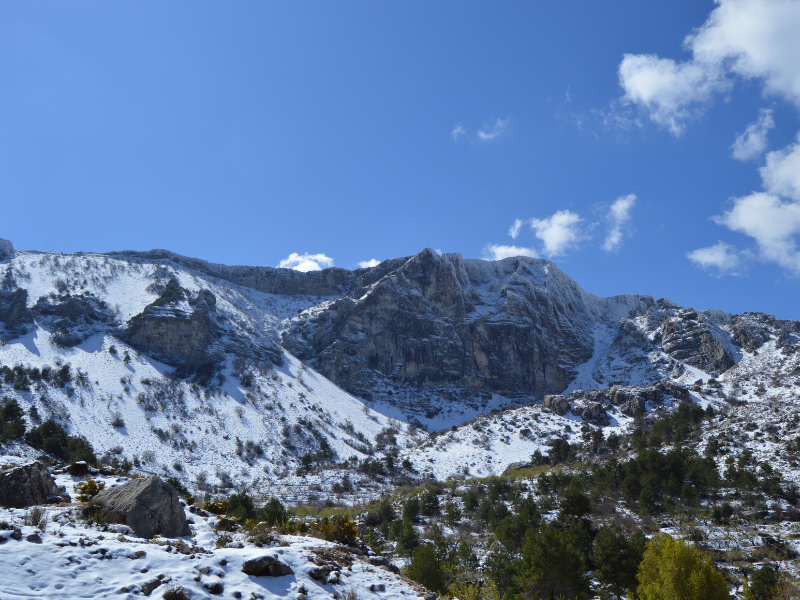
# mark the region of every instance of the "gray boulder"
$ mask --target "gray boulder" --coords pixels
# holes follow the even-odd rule
[[[266,555],[255,559],[248,560],[243,563],[242,570],[245,574],[253,576],[271,576],[276,577],[294,574],[290,567],[273,556]]]
[[[543,407],[550,410],[555,413],[562,416],[571,410],[570,404],[564,396],[558,395],[545,395],[543,402]]]
[[[0,473],[0,505],[16,508],[23,508],[55,501],[60,501],[63,491],[56,484],[48,469],[41,463],[37,461],[27,464],[18,466]]]
[[[117,487],[103,490],[94,498],[95,502],[102,504],[108,511],[120,515],[138,537],[151,538],[156,534],[171,538],[191,535],[191,531],[178,496],[172,486],[154,475],[145,479],[135,479]]]

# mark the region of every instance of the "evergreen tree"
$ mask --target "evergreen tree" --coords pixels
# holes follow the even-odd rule
[[[631,536],[617,525],[611,524],[600,528],[594,541],[591,556],[596,568],[594,572],[599,581],[612,589],[618,600],[622,599],[622,593],[626,590],[634,591],[637,584],[636,574],[643,557],[647,540],[641,531],[637,531]]]
[[[676,540],[668,535],[657,535],[648,542],[637,576],[639,582],[638,593],[641,600],[731,600],[723,576],[716,570],[708,555],[703,555],[698,549],[682,540]]]

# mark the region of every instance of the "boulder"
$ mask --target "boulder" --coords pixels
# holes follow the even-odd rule
[[[41,463],[36,461],[28,464],[21,465],[0,473],[0,505],[16,508],[22,508],[51,502],[54,497],[59,499],[64,492],[56,484],[48,469]]]
[[[89,468],[88,464],[84,461],[78,461],[70,465],[69,470],[70,475],[75,476],[85,476],[89,474]]]
[[[562,416],[568,412],[571,408],[569,403],[565,397],[560,395],[545,395],[543,403],[544,408],[548,409]]]
[[[0,260],[12,257],[14,253],[13,243],[9,240],[0,238]]]
[[[271,576],[276,577],[293,574],[291,567],[283,563],[273,556],[267,555],[254,559],[248,560],[243,563],[242,570],[245,574],[255,576]]]
[[[137,537],[152,538],[155,534],[171,538],[191,535],[191,531],[186,519],[185,512],[173,487],[154,475],[148,478],[134,479],[120,486],[103,490],[95,497],[94,501],[103,505],[108,511],[120,515]]]

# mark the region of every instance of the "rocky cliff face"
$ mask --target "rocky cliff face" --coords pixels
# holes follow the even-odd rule
[[[226,352],[255,361],[269,361],[282,364],[281,349],[246,340],[232,332],[216,309],[216,297],[209,290],[201,290],[194,295],[185,290],[173,278],[161,291],[159,298],[128,322],[127,326],[118,332],[118,337],[138,350],[179,369],[179,374],[195,372],[210,375],[225,358]]]
[[[311,363],[330,379],[362,396],[380,394],[383,399],[410,393],[408,388],[439,389],[444,397],[473,398],[493,395],[541,397],[564,390],[577,372],[577,367],[593,355],[595,340],[592,332],[597,322],[615,323],[621,317],[638,316],[656,303],[650,296],[627,296],[605,299],[588,294],[551,262],[521,257],[494,262],[463,259],[459,254],[438,255],[429,249],[409,258],[385,265],[377,278],[375,273],[361,273],[358,288],[321,310],[297,318],[284,334],[284,346]]]

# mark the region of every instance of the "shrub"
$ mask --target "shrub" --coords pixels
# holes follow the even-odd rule
[[[414,553],[411,560],[405,570],[405,575],[411,579],[423,585],[427,588],[440,594],[445,594],[446,590],[445,574],[441,562],[433,545],[425,543],[420,545]]]
[[[165,600],[190,600],[190,595],[189,591],[182,587],[178,586],[174,586],[167,589],[164,593],[162,597]]]
[[[328,541],[333,541],[347,545],[354,544],[358,533],[357,527],[354,521],[348,515],[332,518],[324,517],[319,521],[312,525],[312,531],[319,533],[322,538]]]
[[[15,399],[4,399],[4,403],[0,409],[0,442],[6,442],[12,440],[21,438],[25,435],[26,427],[23,418],[23,410]]]
[[[89,501],[96,496],[99,492],[103,490],[105,486],[104,482],[86,477],[84,481],[77,484],[75,487],[77,494],[77,499],[81,502],[85,502]]]
[[[25,434],[25,440],[29,445],[70,463],[81,461],[89,463],[96,463],[97,459],[91,444],[84,438],[80,436],[69,436],[63,427],[50,418],[40,426],[32,429]]]
[[[724,578],[715,568],[708,555],[704,555],[696,548],[681,540],[676,540],[668,535],[657,535],[648,542],[637,576],[639,582],[638,593],[642,600],[659,600],[668,598],[685,599],[721,600],[730,598]]]

